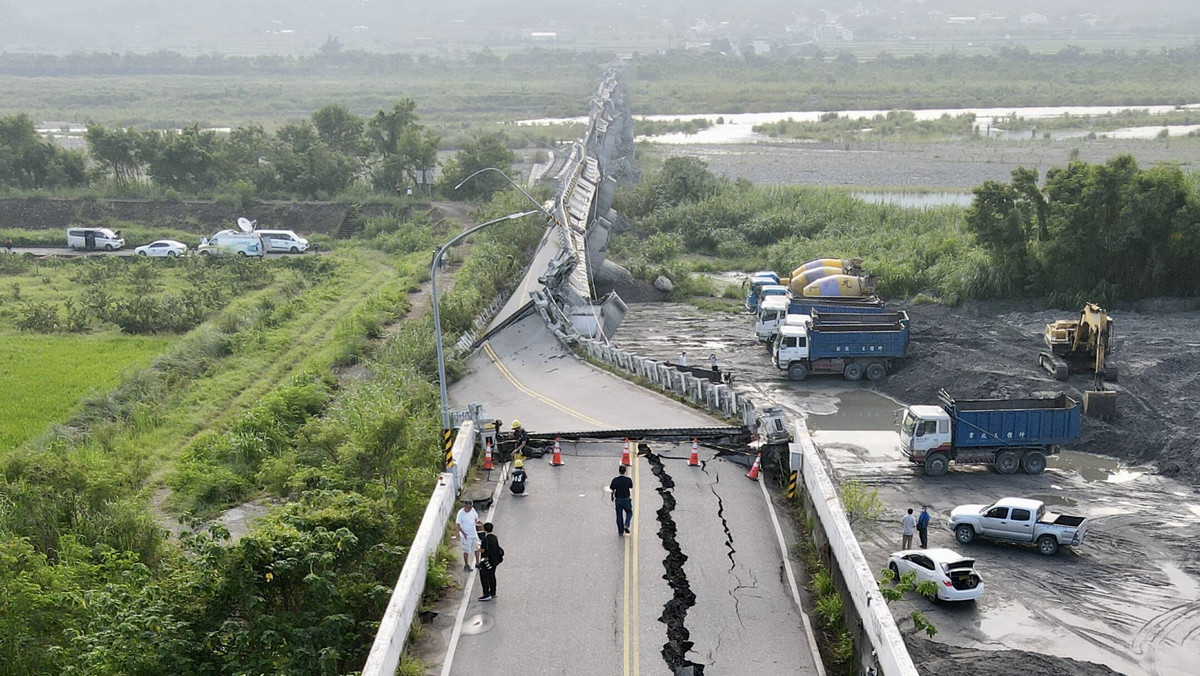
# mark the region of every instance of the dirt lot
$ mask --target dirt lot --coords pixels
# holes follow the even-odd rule
[[[1061,384],[1037,367],[1038,333],[1046,322],[1062,315],[1014,305],[952,309],[931,305],[909,308],[913,329],[912,358],[876,390],[829,376],[793,384],[771,365],[765,349],[753,341],[749,315],[707,315],[689,306],[635,303],[615,339],[618,345],[655,358],[673,358],[682,348],[699,358],[715,352],[724,368],[736,376],[735,385],[805,416],[838,479],[857,478],[877,490],[888,511],[879,522],[862,527],[859,537],[870,563],[881,570],[889,553],[899,548],[898,522],[905,508],[929,504],[934,515],[930,545],[954,547],[975,558],[989,588],[981,601],[960,606],[936,605],[922,600],[897,603],[894,609],[903,629],[912,627],[906,616],[913,608],[926,612],[938,628],[937,645],[976,650],[1033,650],[1054,667],[1033,669],[1039,673],[1087,676],[1106,672],[1087,662],[1101,663],[1124,674],[1195,674],[1193,659],[1200,649],[1200,545],[1194,535],[1200,523],[1200,495],[1196,465],[1200,444],[1188,434],[1196,428],[1197,327],[1200,314],[1161,302],[1112,310],[1119,338],[1119,417],[1109,424],[1086,418],[1083,435],[1073,451],[1055,458],[1043,476],[1001,476],[985,468],[955,468],[945,477],[929,478],[899,455],[891,412],[903,404],[932,402],[939,387],[961,397],[1026,396],[1066,391],[1079,398],[1091,379],[1081,376]],[[1085,545],[1048,559],[1025,547],[980,543],[960,547],[944,527],[949,511],[958,504],[987,502],[1010,495],[1040,498],[1063,512],[1090,517],[1092,525]],[[927,673],[944,673],[963,658],[943,648],[913,651]],[[990,654],[964,674],[1015,674],[1012,662]]]

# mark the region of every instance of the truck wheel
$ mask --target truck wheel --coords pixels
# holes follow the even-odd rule
[[[803,363],[796,362],[788,365],[788,375],[791,380],[803,381],[808,376],[808,370]]]
[[[206,257],[210,256],[210,252],[208,250],[204,250],[200,252],[200,256]]]
[[[1024,455],[1021,462],[1022,468],[1025,473],[1033,475],[1042,473],[1046,467],[1047,463],[1045,454],[1039,451],[1030,451]]]
[[[876,362],[869,364],[866,368],[866,376],[869,381],[876,382],[883,379],[886,375],[886,367],[880,363]]]
[[[1037,541],[1037,547],[1040,554],[1047,556],[1052,556],[1057,552],[1059,545],[1056,538],[1051,535],[1042,535]]]
[[[926,475],[935,477],[945,475],[948,469],[948,457],[943,453],[934,453],[927,456],[925,463],[925,471]]]
[[[1020,458],[1015,451],[1001,451],[996,455],[995,462],[995,467],[998,472],[1005,475],[1010,475],[1015,473],[1020,467]]]
[[[862,379],[864,374],[864,369],[861,364],[853,362],[845,366],[843,373],[844,378],[849,381],[858,381]]]
[[[976,536],[974,528],[968,524],[961,524],[955,528],[955,534],[957,541],[963,544],[969,544],[973,542]]]

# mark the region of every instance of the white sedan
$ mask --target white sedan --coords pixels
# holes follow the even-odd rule
[[[974,568],[974,559],[966,558],[951,549],[936,548],[926,549],[903,550],[892,554],[889,558],[888,567],[898,579],[910,571],[916,572],[917,582],[930,581],[936,585],[938,599],[949,601],[964,601],[977,599],[982,596],[985,586],[981,576]]]
[[[158,240],[149,244],[135,248],[135,253],[139,256],[176,257],[184,254],[187,250],[187,246],[180,242],[172,240]]]

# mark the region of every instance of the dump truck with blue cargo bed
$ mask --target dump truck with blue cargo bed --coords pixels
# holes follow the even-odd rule
[[[761,298],[761,292],[764,286],[780,286],[780,281],[779,277],[776,273],[769,271],[758,271],[747,280],[747,294],[745,302],[745,306],[748,312],[756,312]],[[782,290],[786,294],[786,285]]]
[[[1002,474],[1014,474],[1019,468],[1029,474],[1039,474],[1046,468],[1047,456],[1057,454],[1061,446],[1075,440],[1079,436],[1081,411],[1080,404],[1065,394],[1050,398],[955,400],[943,389],[939,394],[939,405],[915,405],[903,410],[900,422],[900,444],[902,452],[914,463],[923,464],[927,475],[938,476],[945,474],[951,461],[961,464],[989,464]]]
[[[884,310],[884,303],[877,298],[816,298],[796,297],[789,295],[785,297],[774,296],[761,299],[756,317],[755,332],[757,341],[772,344],[779,327],[789,323],[789,317],[799,316],[810,317],[812,312],[882,314]]]
[[[909,343],[909,320],[906,312],[880,313],[829,313],[813,310],[811,325],[785,325],[780,328],[772,347],[772,361],[776,367],[787,372],[792,380],[803,380],[810,374],[840,374],[848,380],[857,381],[865,376],[868,380],[877,381],[885,377],[897,359],[907,358]]]

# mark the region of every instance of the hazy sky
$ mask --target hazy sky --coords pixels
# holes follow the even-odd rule
[[[809,38],[806,27],[832,20],[851,28],[860,39],[884,40],[908,35],[925,39],[976,31],[1015,33],[1053,33],[1061,39],[1084,35],[1200,35],[1200,0],[962,0],[740,0],[671,0],[598,3],[593,0],[462,0],[449,2],[398,0],[137,0],[0,0],[0,51],[152,50],[168,48],[186,52],[310,52],[332,34],[348,47],[377,50],[413,48],[432,49],[528,41],[531,32],[554,33],[559,46],[632,43],[647,48],[673,46],[676,41],[722,37],[733,39],[772,38],[786,42]],[[988,24],[948,26],[949,16],[981,16]],[[1047,23],[1020,22],[1030,12],[1045,14]]]

